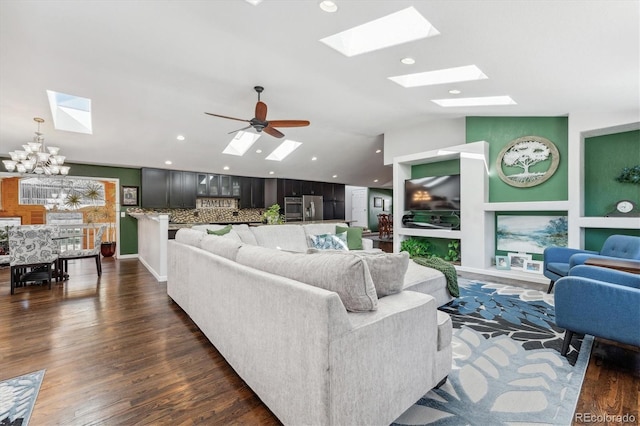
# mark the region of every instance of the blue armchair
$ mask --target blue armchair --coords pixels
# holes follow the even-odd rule
[[[582,265],[587,259],[595,257],[600,257],[620,259],[640,260],[640,237],[624,235],[612,235],[606,239],[600,252],[562,247],[549,247],[544,250],[543,259],[543,270],[544,275],[551,280],[548,290],[550,294],[555,282],[559,279],[568,275],[571,268],[577,265]]]
[[[580,265],[572,268],[568,276],[561,278],[556,282],[555,299],[555,321],[558,326],[565,329],[565,334],[561,354],[566,355],[574,333],[588,334],[626,344],[640,346],[640,275],[594,266]]]

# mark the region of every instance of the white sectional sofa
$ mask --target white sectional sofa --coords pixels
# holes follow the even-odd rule
[[[285,425],[388,425],[432,388],[444,380],[451,369],[451,321],[447,315],[437,310],[437,300],[430,295],[413,291],[403,291],[383,297],[377,297],[372,273],[363,257],[352,254],[325,253],[307,254],[294,236],[303,234],[305,246],[307,233],[327,232],[327,224],[307,229],[300,225],[275,225],[259,227],[234,226],[233,231],[223,236],[208,235],[201,229],[181,229],[168,247],[168,294],[190,317],[240,376]]]

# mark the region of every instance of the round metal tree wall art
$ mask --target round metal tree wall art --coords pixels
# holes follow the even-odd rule
[[[512,186],[519,187],[530,187],[538,185],[549,179],[556,172],[559,162],[559,151],[553,143],[545,138],[537,136],[526,136],[514,140],[508,143],[501,151],[496,160],[496,168],[501,179],[506,183]],[[518,171],[515,173],[505,174],[505,171]]]

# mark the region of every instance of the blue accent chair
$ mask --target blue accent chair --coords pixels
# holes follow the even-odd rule
[[[561,278],[556,282],[555,299],[555,319],[557,326],[565,329],[565,335],[561,352],[564,357],[568,350],[574,333],[588,334],[626,344],[640,346],[640,275],[599,267],[584,265],[574,266],[570,271],[569,276]]]
[[[548,290],[550,294],[555,282],[559,279],[568,275],[571,268],[577,265],[582,265],[587,259],[597,257],[632,260],[640,260],[640,237],[624,235],[611,235],[605,241],[602,248],[599,252],[595,251],[568,248],[564,247],[549,247],[544,250],[543,259],[543,270],[544,275],[551,280]]]

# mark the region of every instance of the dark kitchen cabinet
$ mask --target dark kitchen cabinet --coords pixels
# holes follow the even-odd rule
[[[323,200],[323,220],[345,220],[345,203],[341,201],[327,200]]]
[[[302,190],[302,195],[323,195],[322,189],[323,187],[323,183],[321,182],[309,181],[302,181],[301,192]]]
[[[141,207],[153,209],[160,208],[169,208],[169,170],[159,169],[143,168],[141,171]]]
[[[265,182],[263,178],[239,177],[240,197],[240,208],[264,208],[265,206],[264,188]]]
[[[197,196],[206,197],[231,197],[240,198],[241,190],[240,177],[234,176],[213,174],[197,173]]]
[[[302,190],[302,181],[298,180],[290,179],[284,179],[284,197],[293,196],[299,196],[303,195]]]
[[[180,208],[191,209],[196,207],[196,173],[190,172],[174,171],[170,171],[169,180],[169,208]]]

